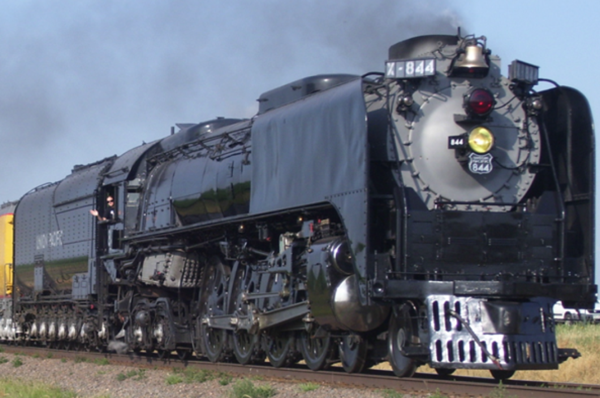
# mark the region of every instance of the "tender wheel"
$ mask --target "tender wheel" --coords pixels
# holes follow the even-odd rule
[[[443,377],[447,377],[451,375],[455,372],[456,369],[446,368],[435,368],[436,373],[440,376]]]
[[[177,349],[176,351],[178,359],[183,361],[187,360],[191,358],[191,351],[186,349]]]
[[[298,354],[295,350],[294,343],[295,341],[293,333],[281,333],[273,335],[266,336],[267,356],[271,365],[277,368],[288,366],[298,361]]]
[[[506,380],[510,378],[514,375],[515,371],[513,370],[490,370],[490,372],[493,378],[497,380]]]
[[[300,342],[301,352],[307,366],[312,370],[317,371],[326,368],[332,362],[333,356],[333,345],[331,341],[331,337],[327,331],[323,337],[316,337],[315,333],[303,332],[301,333]]]
[[[169,358],[170,355],[170,351],[168,350],[161,349],[157,349],[157,357],[160,359],[165,359]]]
[[[92,352],[96,351],[96,349],[95,345],[90,342],[87,342],[82,345],[83,349],[83,351],[88,352]]]
[[[340,340],[339,349],[339,356],[344,370],[349,373],[361,373],[365,367],[367,356],[367,345],[365,340],[360,335],[354,334],[347,334]]]
[[[408,357],[403,354],[403,349],[409,345],[414,335],[413,327],[408,308],[404,307],[392,316],[389,327],[388,340],[388,352],[390,365],[397,377],[409,377],[413,375],[416,369],[416,365],[414,359]]]
[[[213,257],[209,262],[206,271],[207,278],[204,291],[206,295],[203,300],[205,317],[224,315],[227,308],[228,290],[229,279],[231,271],[229,266],[222,264],[218,257]],[[228,356],[227,331],[223,329],[214,329],[203,323],[202,328],[202,333],[204,344],[204,350],[207,357],[211,362],[221,362]]]

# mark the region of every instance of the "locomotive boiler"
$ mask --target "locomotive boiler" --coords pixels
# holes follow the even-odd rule
[[[14,290],[10,321],[4,320],[1,335],[6,339],[65,347],[83,345],[94,348],[155,352],[159,355],[202,356],[214,361],[236,360],[243,365],[267,360],[277,368],[303,360],[310,369],[319,370],[339,361],[347,372],[357,372],[387,359],[397,376],[410,376],[419,364],[428,364],[444,376],[460,368],[489,369],[495,378],[507,378],[519,369],[553,369],[575,352],[557,348],[552,306],[558,299],[572,307],[589,307],[595,302],[593,229],[594,211],[594,142],[592,118],[585,97],[574,89],[560,86],[537,93],[538,67],[517,60],[510,64],[508,76],[502,76],[500,59],[489,51],[485,37],[433,35],[409,39],[392,46],[383,71],[360,76],[337,74],[308,77],[261,94],[258,113],[250,119],[217,119],[198,124],[180,124],[178,133],[91,164],[78,166],[64,180],[30,190],[15,207]],[[115,199],[114,217],[98,223],[88,210],[105,212],[107,196]]]

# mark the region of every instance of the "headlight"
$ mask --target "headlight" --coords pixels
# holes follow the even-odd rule
[[[488,152],[492,149],[494,142],[494,137],[490,130],[484,127],[477,127],[469,133],[468,144],[472,151],[479,154],[483,154]]]

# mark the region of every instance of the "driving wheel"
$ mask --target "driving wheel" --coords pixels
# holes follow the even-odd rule
[[[259,344],[259,336],[251,334],[244,330],[239,330],[233,333],[233,349],[237,362],[243,365],[260,362],[259,357],[255,354]]]
[[[238,363],[245,365],[251,363],[257,363],[264,360],[264,354],[261,349],[260,342],[260,335],[252,333],[245,329],[241,328],[233,332],[232,337],[232,342],[234,355]],[[249,305],[244,299],[244,294],[248,289],[251,284],[251,276],[249,272],[249,268],[242,266],[238,266],[235,274],[232,294],[231,299],[233,303],[230,313],[238,317],[247,319],[250,313],[251,309]]]
[[[289,331],[266,336],[267,356],[271,365],[277,368],[291,365],[299,360],[299,356],[295,348],[295,341],[294,334]]]
[[[229,266],[223,264],[218,257],[213,257],[208,263],[206,271],[207,278],[205,282],[203,312],[207,317],[224,315],[227,303],[229,278],[231,271]],[[202,323],[202,334],[204,345],[204,350],[207,357],[211,362],[219,362],[224,360],[228,354],[227,331],[223,329],[212,328],[206,323]]]

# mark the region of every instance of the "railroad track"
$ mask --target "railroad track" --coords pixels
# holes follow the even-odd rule
[[[230,363],[213,363],[199,359],[181,360],[176,357],[160,358],[151,355],[123,354],[77,351],[56,350],[43,347],[27,346],[4,346],[4,352],[31,356],[46,357],[51,356],[57,359],[84,359],[90,361],[105,358],[113,365],[122,365],[143,368],[163,368],[167,369],[187,367],[228,373],[243,376],[256,376],[292,382],[315,382],[346,387],[389,389],[412,394],[441,392],[447,395],[466,397],[488,397],[495,390],[499,389],[498,382],[493,379],[453,376],[442,378],[433,374],[418,373],[412,378],[396,378],[391,371],[373,370],[359,374],[349,374],[335,367],[325,371],[314,372],[300,365],[289,368],[275,368],[267,364],[247,365],[246,366]],[[534,381],[508,380],[503,383],[502,388],[506,397],[527,397],[556,398],[579,397],[600,397],[600,385],[589,385],[570,383],[553,383]]]

